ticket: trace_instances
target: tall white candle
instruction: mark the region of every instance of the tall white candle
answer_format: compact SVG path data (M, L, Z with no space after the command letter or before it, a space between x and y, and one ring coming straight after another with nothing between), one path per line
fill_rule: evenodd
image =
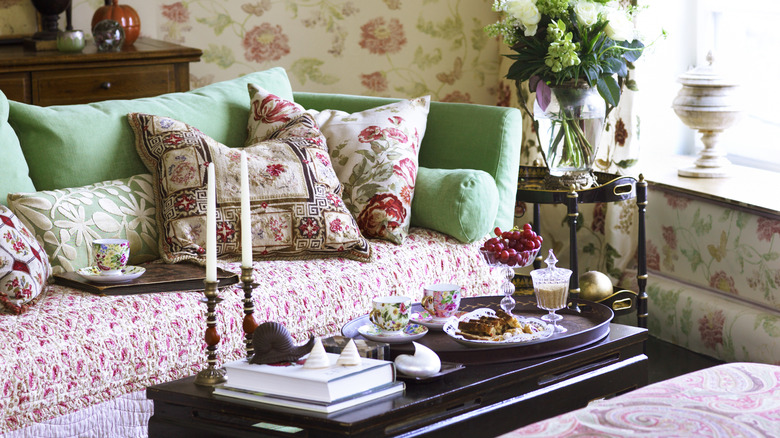
M207 190L206 233L206 280L216 282L217 278L216 259L217 261L216 218L216 187L214 163L209 163L207 170Z
M251 224L249 194L250 189L248 175L248 166L246 153L242 149L241 154L240 165L241 201L241 238L242 260L242 267L252 267L252 245Z

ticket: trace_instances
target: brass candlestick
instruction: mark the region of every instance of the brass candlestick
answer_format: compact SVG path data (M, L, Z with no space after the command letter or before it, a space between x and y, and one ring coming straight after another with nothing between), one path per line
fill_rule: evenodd
M241 280L244 293L244 297L243 301L245 314L242 325L245 335L245 339L246 357L249 358L254 354L254 350L252 342L253 333L258 326L258 324L254 318L254 306L252 298L252 291L258 284L253 282L253 267L241 267Z
M220 341L220 337L216 329L216 316L215 309L217 304L223 300L218 297L218 281L212 281L204 280L205 287L204 292L205 298L201 300L207 304L207 319L205 335L205 341L207 345L207 367L199 372L195 379L195 384L206 386L214 386L218 384L225 383L227 380L225 376L226 372L225 368L216 368L217 358L217 347Z

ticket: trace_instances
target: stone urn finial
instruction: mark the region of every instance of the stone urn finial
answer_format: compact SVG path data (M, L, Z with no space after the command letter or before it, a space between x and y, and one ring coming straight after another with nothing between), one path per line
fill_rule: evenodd
M707 64L693 69L679 76L678 81L683 85L672 105L676 114L688 127L698 130L702 135L703 149L692 167L678 170L678 175L688 177L712 178L728 176L731 164L725 156L725 151L719 143L719 135L742 117L742 110L739 105L738 84L719 75L712 50L706 57Z

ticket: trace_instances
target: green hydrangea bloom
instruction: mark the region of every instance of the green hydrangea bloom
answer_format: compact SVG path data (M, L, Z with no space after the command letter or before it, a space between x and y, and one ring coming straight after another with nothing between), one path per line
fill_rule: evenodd
M569 0L537 0L536 6L541 14L550 16L553 20L565 16L569 7Z
M545 63L553 72L558 73L567 67L579 65L581 61L578 56L577 52L579 49L579 43L572 42L573 36L572 32L566 32L566 26L562 19L550 23L547 28L547 40L550 44L545 59Z

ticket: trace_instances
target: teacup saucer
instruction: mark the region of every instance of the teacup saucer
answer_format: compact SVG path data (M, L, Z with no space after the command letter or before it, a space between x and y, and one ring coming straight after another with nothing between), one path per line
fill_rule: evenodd
M443 331L444 325L448 322L449 318L440 319L432 317L432 315L428 311L424 310L420 312L412 312L410 320L415 323L423 325L430 329L434 330ZM454 313L453 317L459 317L467 312L459 312Z
M89 281L97 283L118 283L127 282L137 278L144 274L146 270L145 268L136 266L127 266L117 275L102 275L99 268L95 266L89 266L78 270L77 273Z
M391 333L385 332L372 323L368 323L358 328L358 332L367 339L378 342L391 343L406 343L411 342L420 338L428 332L428 328L422 325L411 323L407 325L403 331Z

